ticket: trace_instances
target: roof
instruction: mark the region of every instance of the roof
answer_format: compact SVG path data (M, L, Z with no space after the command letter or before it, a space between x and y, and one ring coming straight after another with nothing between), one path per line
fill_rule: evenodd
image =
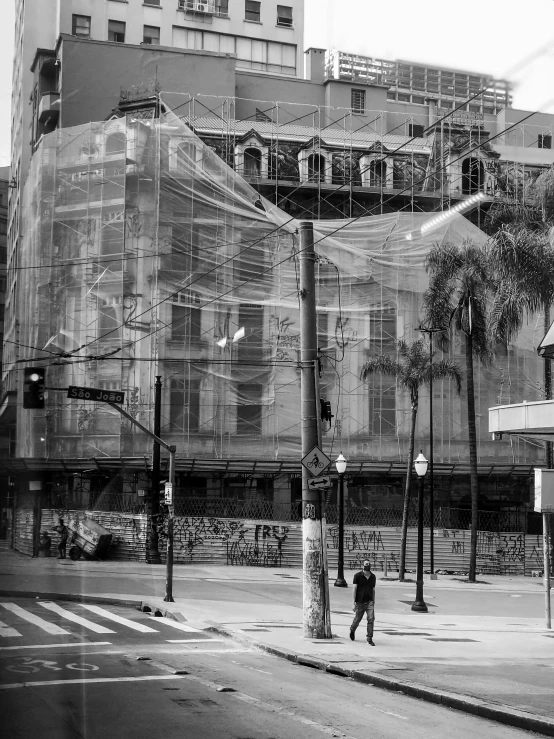
M392 150L402 147L404 152L427 155L431 153L431 138L418 138L412 139L408 136L389 134L381 135L375 132L367 131L356 131L351 133L341 128L323 128L290 124L277 124L271 121L233 120L228 121L217 117L198 117L186 116L181 119L199 135L242 136L250 131L254 131L268 141L282 140L290 142L304 143L315 137L319 137L323 143L329 146L362 149L369 148L377 142L381 142L387 149Z

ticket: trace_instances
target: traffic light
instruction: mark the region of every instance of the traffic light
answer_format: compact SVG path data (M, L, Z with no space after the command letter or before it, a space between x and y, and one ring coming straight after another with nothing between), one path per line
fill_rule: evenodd
M39 367L29 367L24 369L23 402L23 408L28 409L43 409L45 406L45 368Z
M332 413L331 402L320 398L320 417L322 421L327 421L331 423L334 416Z

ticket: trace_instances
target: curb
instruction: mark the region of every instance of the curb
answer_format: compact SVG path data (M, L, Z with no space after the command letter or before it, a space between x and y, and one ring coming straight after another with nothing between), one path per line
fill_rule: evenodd
M346 669L320 659L303 655L278 647L263 644L248 636L211 624L207 631L226 637L244 645L256 648L262 651L298 664L343 677L348 677L356 681L394 692L399 692L414 698L441 705L473 715L492 720L502 724L554 737L554 720L531 715L521 710L498 704L494 704L475 698L428 687L369 672L364 672L354 669Z
M17 597L26 598L54 600L60 600L90 603L101 603L109 605L118 605L136 608L142 604L137 596L137 600L122 599L96 595L66 593L38 591L0 590L0 597L9 597L13 598Z

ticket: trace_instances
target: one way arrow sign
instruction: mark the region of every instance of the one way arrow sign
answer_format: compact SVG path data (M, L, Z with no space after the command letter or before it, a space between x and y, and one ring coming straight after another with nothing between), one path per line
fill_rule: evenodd
M331 486L331 480L329 476L322 476L320 477L315 477L308 480L308 489L312 490L319 489L323 489L327 488Z

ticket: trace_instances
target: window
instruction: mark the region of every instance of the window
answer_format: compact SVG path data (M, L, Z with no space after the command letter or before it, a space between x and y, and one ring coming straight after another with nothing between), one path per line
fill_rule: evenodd
M108 41L119 43L125 43L125 22L110 20L108 22Z
M397 100L403 102L410 102L410 95L408 94L402 93L398 93Z
M311 154L308 158L308 182L325 182L325 159L322 155L316 154Z
M200 308L190 305L183 305L171 304L171 341L184 341L188 339L192 341L199 341L201 334L201 312Z
M161 0L143 0L144 4L149 5L161 6L160 5Z
M293 22L292 7L280 5L277 5L277 25L291 27L293 26Z
M552 149L552 134L538 134L538 148L547 149Z
M215 15L222 17L228 17L229 13L229 0L216 0L215 5Z
M170 383L170 410L169 427L171 431L182 431L197 432L199 429L200 405L200 380L190 380L187 384L182 380L176 379L172 379Z
M105 144L105 153L108 154L122 153L125 152L126 146L126 139L124 131L117 131L107 136Z
M244 327L245 333L244 338L240 339L237 344L238 349L237 356L238 363L257 363L263 359L264 306L260 305L250 304L239 304L239 313L238 322L239 328Z
M254 0L245 0L245 20L249 21L260 22L260 14L261 2Z
M91 28L91 16L77 15L74 14L72 17L72 35L83 38L90 38Z
M422 137L424 129L423 125L417 124L409 124L408 129L408 135L411 137Z
M484 164L477 158L469 157L462 162L462 194L471 194L481 191L484 181Z
M262 419L262 385L257 383L243 383L237 385L237 434L254 434L258 437L262 431L261 425Z
M353 113L364 114L365 112L365 103L366 95L365 90L353 89L351 91L351 108Z
M160 27L149 26L145 25L143 31L143 43L147 44L158 45L160 44Z
M262 155L260 150L255 148L247 148L244 152L244 177L251 178L260 177L261 173L261 161Z

